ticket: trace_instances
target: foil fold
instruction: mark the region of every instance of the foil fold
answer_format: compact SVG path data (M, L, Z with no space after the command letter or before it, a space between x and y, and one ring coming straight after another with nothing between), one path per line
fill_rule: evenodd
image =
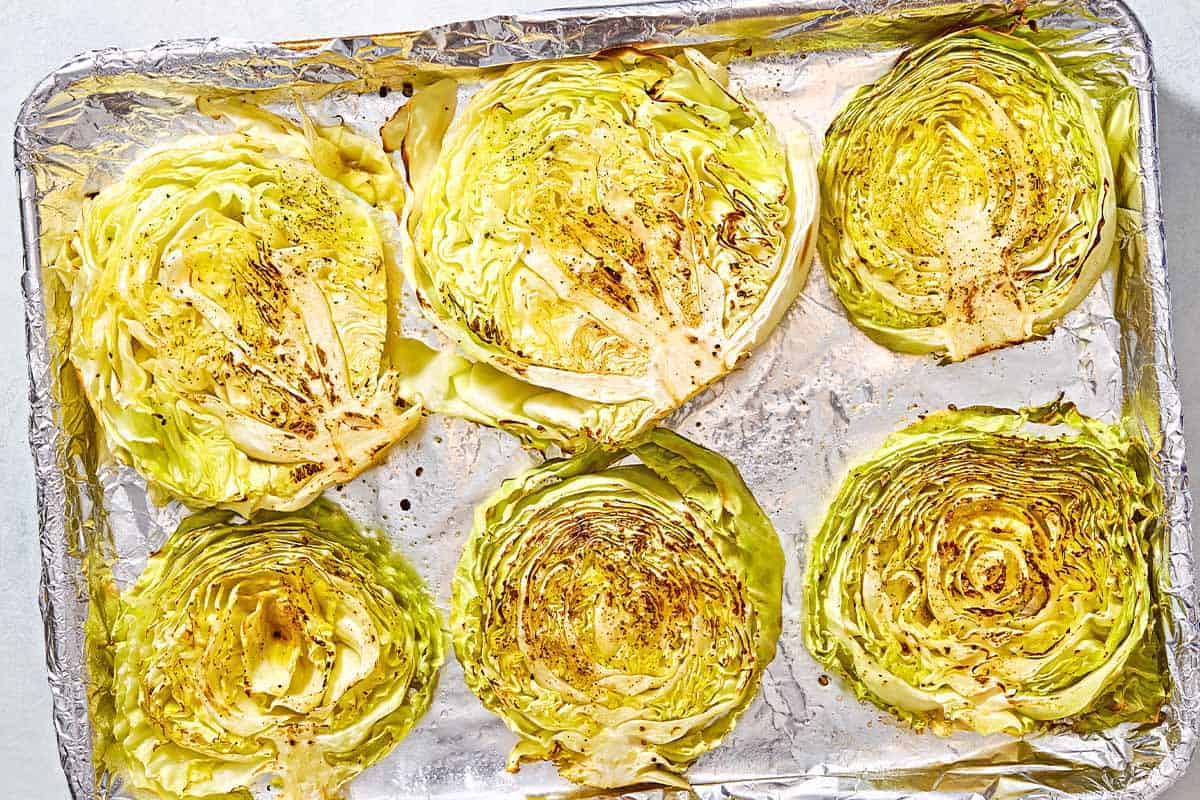
M990 3L862 0L670 0L606 8L557 10L443 25L425 31L273 44L210 39L166 42L144 50L101 50L78 56L44 79L18 115L15 140L25 248L24 289L31 397L30 436L36 470L42 562L41 603L59 749L72 798L125 798L120 782L94 772L84 640L89 570L109 570L120 586L131 582L187 509L154 501L139 475L107 458L63 350L70 324L66 287L54 268L55 254L75 227L83 197L110 182L141 151L188 133L225 129L194 109L198 96L240 95L288 114L299 99L308 112L372 133L404 100L404 85L451 74L470 87L510 62L584 54L627 44L660 48L691 46L728 62L732 78L785 135L808 135L819 150L824 128L849 92L884 73L903 49L956 27L1034 17L1045 45L1067 64L1077 53L1109 52L1104 69L1080 79L1095 97L1126 90L1136 93L1139 138L1125 175L1120 262L1051 337L948 365L881 349L850 324L816 263L803 293L776 330L739 369L672 416L667 425L733 460L780 532L787 555L784 632L757 699L728 739L690 771L695 793L652 787L616 794L571 788L546 765L530 765L514 776L502 769L514 737L467 691L456 663L447 663L433 708L393 753L350 784L352 800L418 797L457 798L864 798L1151 797L1182 776L1197 740L1200 711L1200 642L1181 413L1172 346L1155 132L1153 66L1147 37L1127 7L1113 0ZM1166 607L1162 623L1173 690L1162 721L1085 736L1061 731L1018 739L961 734L945 739L910 732L821 674L800 641L799 612L807 537L851 463L922 413L953 404L1036 405L1062 394L1094 417L1130 420L1156 449L1170 531L1159 582ZM509 435L453 419L431 416L379 466L329 494L362 522L380 526L419 569L447 610L450 580L477 505L505 478L538 461ZM447 348L416 314L408 315L405 331Z

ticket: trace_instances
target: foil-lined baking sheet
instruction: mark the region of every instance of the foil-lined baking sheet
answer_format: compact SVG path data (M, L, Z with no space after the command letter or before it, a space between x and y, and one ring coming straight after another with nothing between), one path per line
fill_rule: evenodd
M729 64L734 81L785 135L803 130L819 150L824 129L848 92L884 73L904 48L964 25L1036 18L1036 35L1066 66L1104 52L1102 64L1076 76L1104 104L1121 95L1137 102L1137 151L1116 155L1122 200L1120 262L1050 337L950 365L877 347L848 322L817 263L803 293L775 332L740 369L673 414L668 425L733 460L773 520L787 552L783 635L757 699L724 744L700 760L688 775L701 798L1103 797L1150 798L1181 775L1195 745L1200 704L1200 626L1194 593L1184 444L1168 317L1169 297L1160 212L1152 66L1146 36L1123 3L1096 0L1006 4L875 0L792 0L788 2L677 0L653 4L556 11L451 24L425 31L275 45L213 40L168 42L143 51L95 51L72 60L34 89L17 122L16 149L25 245L25 289L32 404L31 433L38 483L47 656L62 763L74 798L125 797L118 784L93 773L83 638L88 592L83 568L110 569L121 586L130 583L186 510L155 503L134 471L113 464L96 442L89 412L62 353L70 322L64 287L50 268L55 249L76 223L82 198L107 184L143 150L187 133L224 129L194 108L198 96L241 94L294 117L298 100L308 113L373 133L420 84L451 73L469 94L486 76L510 62L588 53L619 45L693 46ZM1166 604L1162 626L1173 690L1162 720L1087 736L1062 731L1024 738L918 735L856 699L821 671L802 646L799 625L806 540L850 464L920 414L954 404L1035 405L1062 394L1092 416L1130 421L1156 447L1169 518L1169 548L1156 575ZM504 479L539 460L506 434L456 419L430 417L380 465L330 494L360 520L383 527L448 608L450 580L476 505ZM445 668L433 707L400 747L349 785L350 799L416 798L613 797L568 786L544 763L510 776L502 767L514 737L471 696L453 659ZM446 348L416 314L407 315L405 332ZM682 790L647 788L621 797L683 798Z

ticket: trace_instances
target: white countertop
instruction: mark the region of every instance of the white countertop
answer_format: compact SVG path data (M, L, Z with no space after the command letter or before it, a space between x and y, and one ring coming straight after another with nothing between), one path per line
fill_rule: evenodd
M98 0L3 0L0 4L0 29L9 43L0 58L4 76L0 96L6 132L11 130L18 106L36 82L77 52L106 46L137 47L165 39L221 34L239 38L270 40L310 38L339 33L417 29L442 22L577 3L549 0L391 0L350 4L297 0L206 0L202 3L176 0L135 0L123 4ZM0 622L6 631L0 643L0 795L7 800L57 800L68 797L55 746L44 660L43 632L37 604L40 567L32 465L27 444L27 384L22 304L19 287L21 247L14 187L0 190L0 237L8 254L8 278L0 282L0 369L0 478L9 521L0 532ZM1177 354L1193 463L1200 451L1200 328L1192 305L1200 292L1200 4L1197 0L1128 0L1145 24L1153 41L1159 81L1159 129ZM1164 797L1168 800L1200 800L1200 756L1187 776ZM4 145L4 159L11 159L11 147ZM100 11L121 6L121 11Z

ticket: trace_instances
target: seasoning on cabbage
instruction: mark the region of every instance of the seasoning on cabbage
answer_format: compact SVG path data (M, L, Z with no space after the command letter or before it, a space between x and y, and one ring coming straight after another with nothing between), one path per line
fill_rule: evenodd
M381 148L341 126L297 125L252 107L227 101L207 104L205 111L233 116L243 128L232 134L191 137L147 154L85 205L81 230L59 266L72 285L70 353L109 449L157 486L191 504L249 511L261 507L286 510L301 507L329 485L352 478L418 422L421 408L401 398L398 373L387 352L390 259L384 213L396 217L403 205L404 183Z
M1104 132L1092 101L1041 49L1014 36L982 28L951 33L905 55L884 78L861 89L830 125L819 169L823 197L819 248L831 283L853 322L877 342L900 352L939 352L954 360L1045 334L1085 297L1109 262L1115 234L1115 187Z
M250 523L235 524L229 512L209 511L187 517L112 610L107 652L114 681L106 712L93 694L93 719L110 721L99 760L137 792L160 798L251 797L248 787L269 779L283 800L333 800L340 787L399 743L429 706L446 648L440 617L417 575L380 534L361 529L335 505L320 500L305 510L283 514L267 512Z
M412 282L426 313L470 356L537 386L551 387L590 402L633 405L645 420L657 419L735 367L774 327L802 287L810 261L818 191L812 152L803 136L786 144L756 107L730 90L726 73L694 51L668 57L628 49L596 57L516 65L476 94L450 129L432 167L412 170L420 187L411 227L417 258L411 262ZM433 103L432 116L440 120L446 105Z
M453 580L451 630L467 684L520 737L507 762L513 772L525 761L550 759L569 780L602 788L649 782L686 786L682 775L692 761L719 743L756 694L760 676L773 657L780 630L783 554L773 527L729 461L660 428L628 451L594 450L567 460L556 460L509 480L477 511L475 525ZM641 464L613 465L633 453Z
M1165 699L1151 575L1161 538L1161 501L1147 447L1118 427L1080 415L1072 405L1056 404L1017 411L983 407L938 412L891 436L880 449L848 475L812 543L806 577L804 642L819 663L842 675L855 693L918 727L945 734L955 728L1021 734L1058 721L1087 730L1157 716Z

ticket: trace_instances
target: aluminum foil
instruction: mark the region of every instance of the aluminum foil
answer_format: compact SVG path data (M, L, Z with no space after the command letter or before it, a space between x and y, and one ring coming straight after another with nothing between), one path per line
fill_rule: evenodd
M784 632L759 697L724 744L698 762L689 775L702 798L1102 797L1150 798L1181 775L1196 742L1200 699L1200 628L1194 591L1184 444L1168 317L1169 296L1161 225L1152 66L1146 37L1125 5L1106 0L1061 0L1024 9L1066 62L1077 52L1103 51L1110 57L1091 89L1133 86L1138 98L1141 137L1126 167L1121 262L1049 338L943 366L931 358L895 354L873 344L847 321L818 264L788 316L743 367L671 416L668 425L732 458L774 521L788 554ZM1086 736L1062 732L1018 739L961 734L946 739L912 733L826 679L802 646L798 624L806 540L849 465L922 412L975 402L1014 406L1043 403L1062 393L1092 416L1132 420L1157 449L1171 530L1160 581L1167 608L1162 623L1174 691L1161 722ZM73 798L125 797L118 783L93 773L83 638L88 592L84 569L110 569L127 586L185 511L176 504L157 505L133 470L113 464L96 443L92 420L62 353L70 315L63 288L49 267L56 244L75 226L82 198L108 182L143 149L187 133L221 127L194 110L197 95L244 93L284 111L299 97L309 112L373 132L404 100L407 84L448 72L471 84L504 63L586 53L626 43L698 46L716 57L732 57L732 77L782 131L807 130L816 145L839 103L853 88L884 73L901 49L958 25L1003 20L1021 7L972 3L801 0L735 3L678 0L657 4L557 11L452 24L421 32L275 45L215 40L169 42L141 51L99 51L81 55L47 78L26 101L16 125L16 149L25 245L24 274L32 403L31 436L38 482L47 660L62 761ZM538 460L504 433L449 418L431 417L381 465L331 494L359 519L382 526L422 572L443 606L474 508L501 480ZM517 776L503 772L504 756L515 738L473 698L451 660L431 711L400 747L349 785L351 799L604 796L571 789L548 765L526 766ZM622 797L683 798L680 790L646 789ZM415 315L409 332L444 347Z

